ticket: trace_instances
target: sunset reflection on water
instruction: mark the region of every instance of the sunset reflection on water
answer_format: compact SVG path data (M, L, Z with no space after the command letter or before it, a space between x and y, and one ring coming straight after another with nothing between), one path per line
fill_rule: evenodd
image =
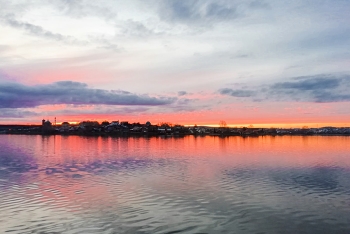
M94 232L146 233L187 232L212 232L229 233L233 230L242 233L256 233L260 230L277 233L282 231L286 233L301 232L314 233L345 232L350 230L350 209L347 205L350 201L350 184L347 179L350 175L350 138L338 136L334 137L314 136L252 137L155 137L151 138L135 137L123 138L103 137L0 135L0 184L1 188L0 221L0 231L12 230L16 233L48 231L63 232L80 230Z
M347 167L350 165L350 161L346 157L350 149L349 142L349 137L343 136L332 137L318 136L248 137L201 137L167 138L163 137L145 138L141 137L129 138L95 137L65 136L16 136L16 141L11 143L12 147L21 148L25 149L35 157L39 164L47 165L73 162L86 163L93 162L97 160L111 160L121 158L163 159L176 158L204 158L210 160L230 162L233 165L240 165L245 164L249 165L272 166L298 167L303 166L325 165ZM9 136L8 139L7 144L11 141ZM31 138L30 142L27 138Z

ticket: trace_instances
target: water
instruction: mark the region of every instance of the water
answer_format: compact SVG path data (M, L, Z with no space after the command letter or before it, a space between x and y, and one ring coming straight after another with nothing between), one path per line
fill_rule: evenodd
M245 138L237 137L220 138L216 137L152 138L129 138L57 136L0 135L0 233L350 233L350 137L321 137L313 136L301 137L297 136Z

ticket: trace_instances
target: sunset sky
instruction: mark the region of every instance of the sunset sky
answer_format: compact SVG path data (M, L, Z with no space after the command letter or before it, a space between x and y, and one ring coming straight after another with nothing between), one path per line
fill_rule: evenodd
M281 126L285 127L300 126L320 126L329 125L350 127L350 0L298 0L294 1L260 0L102 0L98 1L86 0L0 0L0 124L16 123L21 124L40 124L42 118L51 120L77 122L85 120L116 120L134 122L169 122L181 124L216 125L223 119L228 125Z

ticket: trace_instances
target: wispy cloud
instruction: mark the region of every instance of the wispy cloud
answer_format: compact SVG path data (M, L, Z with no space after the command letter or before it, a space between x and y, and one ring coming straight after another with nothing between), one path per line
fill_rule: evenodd
M71 17L81 18L84 17L95 16L103 18L108 20L115 19L117 16L117 12L110 6L104 6L100 2L96 2L80 0L76 0L72 1L68 0L52 0L54 1L49 1L53 4L63 13Z
M5 24L14 28L21 29L30 34L35 36L42 37L44 38L53 40L66 42L74 44L79 43L83 43L70 36L65 36L61 34L52 32L41 27L27 22L22 22L17 20L12 16L14 15L6 15L2 20Z
M228 88L224 88L219 90L219 93L223 95L228 95L234 97L251 97L255 95L255 92L251 90L235 89Z
M253 9L259 9L268 7L268 4L262 1L212 1L204 0L206 1L192 0L185 1L169 0L164 0L160 5L160 9L159 14L162 19L169 22L178 23L182 23L190 25L193 24L197 24L205 26L209 23L233 20L245 17L246 11Z
M142 37L142 38L155 35L158 36L162 35L161 34L156 32L152 29L147 27L144 23L130 19L127 20L121 22L116 25L116 27L121 29L121 30L120 34L124 36L138 37Z

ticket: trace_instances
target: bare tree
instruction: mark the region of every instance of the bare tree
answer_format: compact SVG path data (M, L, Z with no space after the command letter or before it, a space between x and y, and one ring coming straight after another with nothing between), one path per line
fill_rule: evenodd
M220 120L219 125L222 129L223 128L227 126L226 122L224 120Z
M168 122L161 122L157 124L160 126L171 127L174 125L172 123Z

